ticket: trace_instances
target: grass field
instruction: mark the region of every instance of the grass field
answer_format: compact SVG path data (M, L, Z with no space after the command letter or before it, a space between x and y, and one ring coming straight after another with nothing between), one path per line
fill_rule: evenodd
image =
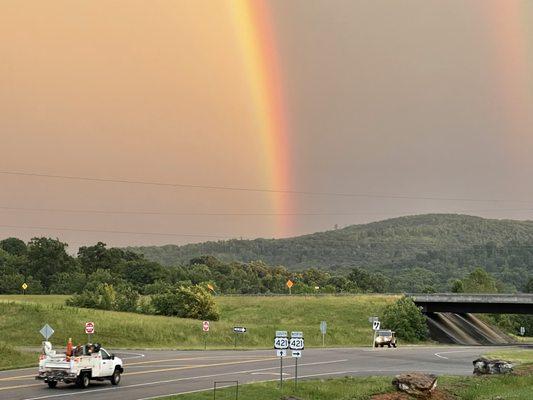
M239 337L239 348L270 348L275 330L299 330L305 333L307 347L321 346L322 340L319 328L320 321L325 320L328 324L326 346L346 346L367 345L371 339L371 332L367 317L380 314L384 307L395 300L396 296L370 295L330 296L317 297L285 296L275 297L229 296L216 298L221 314L221 319L212 323L207 338L208 348L232 348L234 340L233 326L245 326L249 332ZM0 299L0 329L4 343L17 346L38 346L42 339L38 330L47 322L56 331L51 340L55 345L64 346L69 336L76 342L86 341L83 331L84 322L95 321L96 331L94 339L114 348L156 348L201 349L204 345L204 337L201 327L201 321L177 318L76 308L64 306L65 296L14 296L2 295Z
M36 365L38 355L34 352L24 352L17 350L11 346L0 342L0 370L15 368L15 367L19 368Z
M517 375L474 377L443 377L438 380L438 390L452 395L461 400L497 399L516 400L533 400L533 374L523 374ZM373 395L387 393L395 391L391 383L391 377L343 377L345 378L318 380L299 381L298 390L294 391L294 382L288 380L284 386L283 395L287 398L293 396L302 400L357 400L370 399ZM262 383L249 384L239 387L239 400L269 400L282 398L277 382L266 382ZM213 396L213 390L168 397L166 400L211 400ZM217 400L235 400L235 387L217 390Z
M533 349L509 349L507 350L503 350L494 352L487 354L487 357L501 359L518 363L533 363Z

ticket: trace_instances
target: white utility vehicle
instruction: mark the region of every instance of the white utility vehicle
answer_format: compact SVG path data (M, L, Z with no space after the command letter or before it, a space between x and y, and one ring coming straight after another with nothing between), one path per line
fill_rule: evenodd
M77 387L88 388L91 379L100 381L110 380L112 385L118 385L120 381L123 370L124 372L122 360L107 351L98 344L88 344L74 348L71 357L64 353L57 353L52 348L51 343L47 341L43 343L43 350L39 360L39 372L36 379L42 380L47 383L50 388L55 388L58 382L71 383L76 383Z

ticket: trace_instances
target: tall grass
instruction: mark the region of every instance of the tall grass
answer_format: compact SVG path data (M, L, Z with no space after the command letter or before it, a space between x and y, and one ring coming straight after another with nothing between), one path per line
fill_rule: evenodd
M238 346L248 348L271 348L275 330L297 330L305 332L306 346L322 346L322 338L319 327L322 320L327 321L328 327L326 338L326 346L349 346L368 345L371 341L371 332L368 317L372 315L380 315L384 307L395 300L395 296L356 295L343 297L333 296L310 297L292 296L262 297L217 297L216 301L221 311L220 321L212 322L210 331L207 335L208 348L232 348L234 341L233 326L245 326L248 332L238 337ZM109 347L201 349L204 345L204 334L201 328L201 321L168 317L75 308L58 303L57 296L34 297L34 302L9 301L10 296L0 296L0 303L0 324L1 340L10 344L24 346L39 345L42 339L38 331L47 322L55 331L51 341L63 347L70 336L76 342L85 342L84 325L86 321L95 321L96 333L93 338Z

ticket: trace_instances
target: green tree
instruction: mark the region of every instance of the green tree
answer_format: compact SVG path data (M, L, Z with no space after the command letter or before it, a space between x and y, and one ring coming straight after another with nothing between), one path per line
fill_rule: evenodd
M463 293L464 291L464 285L462 280L456 279L452 284L451 291L454 293Z
M24 256L27 252L27 247L25 242L17 238L11 237L0 241L0 249L2 249L8 253L15 256Z
M410 342L414 342L427 339L428 335L428 330L425 317L410 297L402 297L394 303L386 307L382 319L382 327L386 329L390 329L396 332L397 336Z
M198 285L188 287L182 286L176 289L172 292L152 296L152 304L156 312L162 315L175 316L183 318L188 318L210 320L219 320L219 313L217 307L212 295L206 289Z
M47 292L55 279L55 275L62 272L74 272L78 270L77 261L66 252L67 244L63 243L56 239L42 237L40 238L33 238L28 245L28 252L29 274L33 276L41 282Z
M533 277L530 277L525 286L524 291L526 293L533 293Z
M166 269L158 263L142 259L140 260L130 261L125 263L123 274L124 279L131 283L135 288L140 289L145 285L152 284L156 281L166 279L168 275Z
M464 278L463 281L464 293L498 293L497 283L495 279L484 269L480 267L478 267Z

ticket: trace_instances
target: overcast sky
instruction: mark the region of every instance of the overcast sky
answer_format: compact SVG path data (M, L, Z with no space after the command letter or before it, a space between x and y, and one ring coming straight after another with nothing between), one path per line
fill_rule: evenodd
M280 232L278 216L234 214L277 214L270 193L233 191L75 180L0 174L0 237L15 236L25 239L45 234L69 242L72 249L101 240L113 246L182 243L229 237L275 237L300 234L403 215L432 212L459 212L495 218L533 219L532 98L531 63L533 8L527 1L504 0L316 1L298 0L269 2L285 96L289 127L291 188L271 188L265 183L264 154L251 109L249 88L243 76L242 59L227 1L139 1L3 0L0 4L0 171L200 185L316 192L387 195L380 197L291 194L294 209L289 232Z

